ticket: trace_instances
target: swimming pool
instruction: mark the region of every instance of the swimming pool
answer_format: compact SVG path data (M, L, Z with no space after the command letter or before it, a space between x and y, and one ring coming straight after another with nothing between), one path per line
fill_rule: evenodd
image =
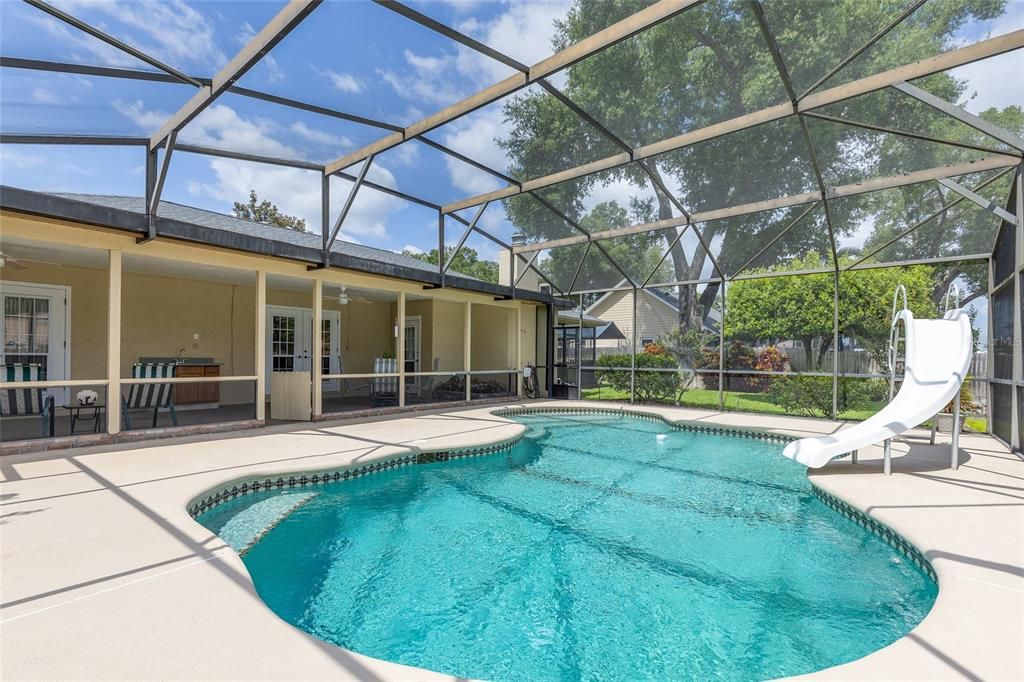
M296 490L261 492L224 503L198 519L240 549L259 594L280 617L320 638L370 656L469 678L501 680L623 679L765 679L808 672L859 658L899 638L924 618L936 596L936 583L889 545L816 499L802 467L780 456L781 443L676 430L663 423L619 414L575 415L544 414L515 417L529 428L525 439L509 451L485 457L412 466L352 480Z

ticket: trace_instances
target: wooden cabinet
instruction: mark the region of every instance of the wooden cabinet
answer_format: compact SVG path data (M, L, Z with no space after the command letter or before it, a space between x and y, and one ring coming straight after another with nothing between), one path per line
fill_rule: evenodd
M219 403L219 383L185 383L175 385L175 405L184 405L202 403ZM176 377L220 377L220 365L190 365L186 364L177 366Z

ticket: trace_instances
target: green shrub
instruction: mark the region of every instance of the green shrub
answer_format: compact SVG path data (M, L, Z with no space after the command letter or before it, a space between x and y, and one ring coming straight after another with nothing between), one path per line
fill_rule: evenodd
M643 352L635 356L637 370L633 397L640 402L669 402L678 403L682 395L689 386L689 372L678 369L677 363L670 355ZM631 387L630 370L632 356L628 354L613 354L601 356L597 361L596 379L602 384L612 389L628 393ZM645 369L671 369L677 371L640 371ZM628 368L624 370L615 370L610 368Z
M792 414L815 417L832 417L832 378L827 376L792 375L783 377L773 378L767 392L770 400ZM858 380L842 381L837 395L839 412L861 408L886 398L888 389L887 382L883 380Z

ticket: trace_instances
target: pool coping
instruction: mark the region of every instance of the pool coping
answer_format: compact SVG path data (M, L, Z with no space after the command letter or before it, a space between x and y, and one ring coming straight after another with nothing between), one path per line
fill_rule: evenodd
M0 674L5 679L117 678L122 679L338 679L454 679L449 676L373 659L323 642L284 623L260 601L235 549L210 543L209 533L187 513L198 492L226 485L223 473L234 468L245 473L227 482L293 476L343 468L303 464L336 461L361 469L377 461L430 452L420 442L439 452L470 449L516 439L526 428L498 415L522 407L598 411L590 403L557 401L521 402L350 423L292 425L235 434L96 448L78 453L15 455L0 459L5 494L0 502L11 510L2 551L6 605L0 606L3 653ZM862 449L859 467L842 461L808 474L814 487L883 525L918 547L934 567L941 588L933 609L917 628L899 641L856 661L813 673L806 677L828 679L1024 679L1024 662L1015 657L1024 629L1024 549L1018 505L989 504L1008 487L1024 493L1024 465L991 437L965 434L960 442L966 455L1002 478L980 480L983 466L963 466L955 473L943 471L949 447L897 443L893 477L880 477L880 448ZM775 439L831 433L845 425L824 420L668 407L621 405L599 411L636 414L709 431L755 433ZM197 549L188 564L178 567L182 541ZM166 637L189 656L170 656L158 641ZM943 509L923 514L907 510L939 500ZM923 474L913 468L931 458ZM60 656L54 656L53 642L60 642ZM158 629L163 638L144 636ZM959 562L957 552L974 560Z

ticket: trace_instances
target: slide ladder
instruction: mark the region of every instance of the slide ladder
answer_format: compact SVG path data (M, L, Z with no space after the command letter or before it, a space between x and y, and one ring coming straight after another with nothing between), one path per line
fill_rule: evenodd
M916 319L907 306L905 289L901 284L894 295L888 359L891 373L889 394L890 402L869 419L829 435L797 440L787 445L783 454L811 468L820 468L835 458L852 452L855 462L857 449L884 441L884 469L887 476L891 471L891 439L935 416L952 400L954 419L952 441L951 466L955 470L958 465L958 444L960 425L960 389L970 367L974 344L971 322L967 313L960 307L959 290L952 285L943 300L944 316L940 319ZM895 389L901 322L905 333L904 377L898 393Z

